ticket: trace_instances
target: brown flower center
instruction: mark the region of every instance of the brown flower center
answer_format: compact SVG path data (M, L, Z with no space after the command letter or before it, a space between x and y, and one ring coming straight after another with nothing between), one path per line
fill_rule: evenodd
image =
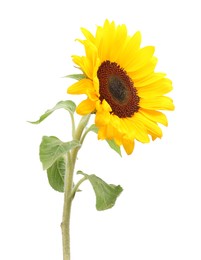
M129 117L133 116L134 113L138 111L139 107L139 99L136 88L134 86L133 82L127 74L125 70L120 67L117 63L111 62L107 60L102 63L98 69L97 74L99 81L99 86L100 100L102 101L105 99L111 107L114 114L121 118Z

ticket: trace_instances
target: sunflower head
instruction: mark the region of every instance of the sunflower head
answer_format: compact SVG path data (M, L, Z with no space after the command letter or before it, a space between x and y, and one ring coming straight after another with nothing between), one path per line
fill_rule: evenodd
M127 154L131 154L134 148L134 142L137 140L143 143L148 143L151 135L152 140L162 137L162 132L157 123L167 126L167 121L166 116L159 110L175 110L172 99L164 95L172 90L172 82L166 78L164 73L155 73L155 67L158 60L154 56L154 46L149 46L141 48L141 36L140 32L136 32L133 36L128 35L125 24L116 26L114 22L110 22L106 20L103 26L98 26L95 35L91 34L88 30L81 28L82 32L85 36L85 40L79 40L84 46L86 56L73 56L73 61L82 71L85 77L69 87L68 94L84 94L88 97L80 103L77 108L77 114L84 115L91 113L95 113L95 123L98 128L98 138L103 139L114 140L120 147L122 144Z

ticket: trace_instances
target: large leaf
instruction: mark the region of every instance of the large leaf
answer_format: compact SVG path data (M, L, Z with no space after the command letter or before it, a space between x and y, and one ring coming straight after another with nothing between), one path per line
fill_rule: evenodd
M106 138L106 142L109 144L110 148L111 148L121 156L122 156L121 153L120 145L119 147L114 140L107 140ZM88 130L89 131L91 131L97 134L98 133L98 129L94 123L93 126L92 124Z
M64 157L60 157L59 159L54 162L52 166L47 169L47 174L49 183L51 187L55 190L60 192L64 192L64 180L66 169L66 161Z
M73 74L65 76L67 78L71 78L79 81L80 80L85 78L87 77L83 74Z
M112 184L108 184L101 179L95 175L88 175L80 171L77 173L85 176L90 182L94 190L96 197L96 209L100 211L108 209L113 207L115 204L117 198L123 190L121 186L116 186Z
M64 109L71 113L71 114L75 112L76 106L74 102L70 100L65 100L67 101L61 101L56 104L53 108L48 110L36 121L28 121L33 124L38 124L40 123L50 115L56 110L63 108Z
M40 145L40 159L42 163L43 167L44 171L45 170L52 166L55 161L59 158L64 155L73 148L80 146L80 144L79 142L75 140L68 142L63 142L59 139L56 137L52 136L48 137L49 136L44 136Z

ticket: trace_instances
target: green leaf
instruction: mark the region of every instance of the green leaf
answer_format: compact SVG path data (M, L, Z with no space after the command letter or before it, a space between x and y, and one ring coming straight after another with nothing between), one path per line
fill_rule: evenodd
M85 176L90 182L94 190L96 197L96 209L100 211L108 209L113 207L115 203L117 198L123 190L121 186L116 186L112 184L108 184L101 179L95 175L88 175L80 171L77 173Z
M120 146L118 146L114 140L107 140L105 141L109 144L110 148L111 148L121 156L122 156ZM98 129L94 123L93 126L92 124L88 130L89 131L91 131L97 134L98 133Z
M67 78L71 78L79 81L80 80L85 78L87 77L83 74L73 74L65 76Z
M44 171L45 170L52 166L56 160L65 154L73 148L80 146L80 144L79 142L75 140L68 142L63 142L56 137L52 136L48 137L49 136L44 136L40 145L40 160L42 163Z
M61 101L56 104L53 108L46 111L39 119L40 120L34 121L30 121L28 122L34 124L38 124L40 123L50 115L56 110L57 110L62 108L66 110L70 113L73 114L75 112L76 106L74 102L70 100L65 100L67 101Z
M115 151L121 156L122 156L120 148L120 146L118 146L114 140L106 140L110 147L111 148Z
M64 192L64 178L66 170L66 162L64 157L60 157L59 159L54 162L52 166L47 169L47 174L49 183L51 187L55 190L59 192Z

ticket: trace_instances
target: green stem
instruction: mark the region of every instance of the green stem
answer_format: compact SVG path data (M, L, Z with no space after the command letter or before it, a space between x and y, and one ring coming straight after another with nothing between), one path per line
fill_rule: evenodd
M90 128L86 130L82 136L81 140L80 141L81 145L83 143L86 136L91 130Z
M70 221L71 209L73 197L72 198L73 184L73 177L76 159L77 159L77 154L80 148L81 147L77 147L73 149L67 155L67 164L65 178L64 202L63 209L63 216L61 226L62 232L63 252L63 260L70 260ZM78 126L74 133L74 137L73 135L74 140L79 140L80 142L83 131L85 128L89 120L90 116L91 115L87 115L82 117Z
M74 140L75 132L75 122L73 113L70 113L71 120L72 124L72 136Z
M78 190L80 185L86 180L87 180L87 177L82 177L84 178L80 179L74 187L72 191L72 194L71 195L73 199L75 195Z
M61 224L63 243L63 260L70 260L70 216L72 200L70 197L70 194L69 194L72 188L73 182L73 166L71 162L72 161L70 152L69 154L68 152L67 159L67 168L65 176L65 189L64 196L63 215L63 219Z

